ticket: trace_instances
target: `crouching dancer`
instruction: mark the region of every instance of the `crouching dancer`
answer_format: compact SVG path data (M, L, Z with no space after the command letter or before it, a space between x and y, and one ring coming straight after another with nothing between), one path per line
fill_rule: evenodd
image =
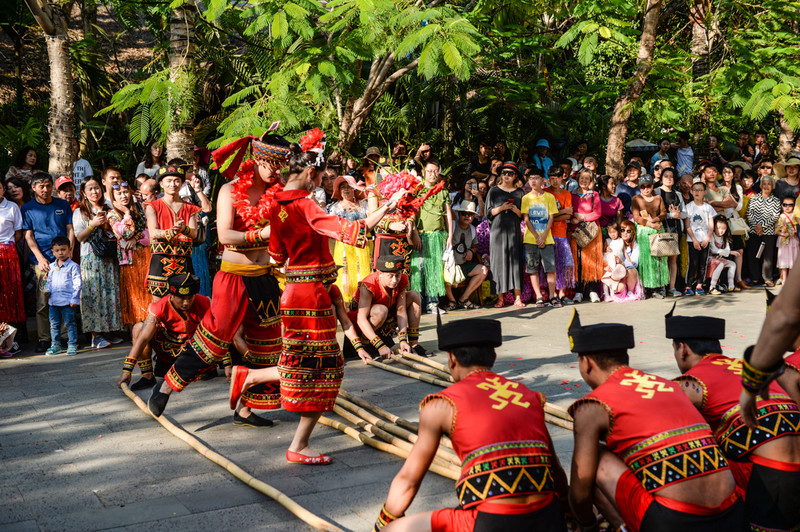
M502 344L500 321L484 319L465 319L438 327L439 349L448 352L448 365L456 383L439 393L427 396L421 403L419 437L403 467L392 482L388 496L373 530L386 532L425 531L522 530L536 532L567 531L558 496L566 496L566 476L555 453L544 419L544 395L490 371L496 357L494 349ZM402 517L414 498L436 452L442 433L450 436L457 455L463 462L462 472L455 486L461 507Z
M570 500L573 513L583 530L597 530L597 520L592 507L593 502L613 525L621 527L623 519L628 529L636 532L743 531L743 503L738 499L734 478L709 426L676 383L629 367L627 350L635 346L632 326L618 324L601 324L582 327L576 311L569 327L571 351L578 353L580 375L593 391L573 404L569 410L574 419L574 451L571 471Z
M118 381L119 387L123 383L130 383L133 368L138 362L142 374L141 379L131 386L132 390L151 388L156 384L155 377L163 378L176 359L184 343L193 336L201 320L210 307L210 299L198 293L202 284L198 276L188 273L181 273L168 278L169 296L152 303L149 307L147 316L143 322L135 325L132 331L133 345L123 365L122 373ZM155 370L151 356L151 352L155 361Z

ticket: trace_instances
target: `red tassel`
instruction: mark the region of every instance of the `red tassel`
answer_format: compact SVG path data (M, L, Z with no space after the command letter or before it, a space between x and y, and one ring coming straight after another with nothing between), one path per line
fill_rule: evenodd
M250 145L251 141L259 137L247 136L230 143L217 149L212 152L214 163L213 169L218 169L225 165L228 160L233 159L225 170L220 173L229 180L234 178L246 153Z

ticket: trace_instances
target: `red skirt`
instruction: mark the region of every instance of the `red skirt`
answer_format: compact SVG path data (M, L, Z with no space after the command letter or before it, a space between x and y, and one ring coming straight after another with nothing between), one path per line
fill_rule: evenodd
M147 282L151 254L148 247L137 247L133 254L132 264L120 265L120 297L123 322L126 325L132 325L145 320L152 298L148 291Z
M26 319L18 254L14 244L0 244L0 279L2 279L2 288L0 291L0 322L10 322L15 323L24 322Z

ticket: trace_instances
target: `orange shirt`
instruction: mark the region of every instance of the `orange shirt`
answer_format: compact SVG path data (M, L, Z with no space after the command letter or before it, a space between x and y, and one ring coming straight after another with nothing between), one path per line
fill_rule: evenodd
M572 195L566 188L562 188L561 192L557 193L552 192L552 189L548 189L547 192L553 195L556 199L559 210L572 206ZM554 221L551 230L552 237L556 237L567 238L567 221Z

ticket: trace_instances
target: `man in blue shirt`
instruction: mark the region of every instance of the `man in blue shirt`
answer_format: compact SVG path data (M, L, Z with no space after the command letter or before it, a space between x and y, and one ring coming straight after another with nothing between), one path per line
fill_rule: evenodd
M30 259L36 280L36 300L38 341L36 352L44 353L50 345L50 330L48 301L42 289L45 283L51 262L56 261L52 251L52 240L60 235L69 238L71 249L74 248L75 238L72 223L72 209L67 201L53 197L53 180L49 173L37 172L32 178L30 183L35 197L22 206L23 229L26 240L32 252Z
M626 177L626 181L617 185L616 190L616 194L624 206L623 213L626 219L632 219L631 206L633 196L638 195L640 190L638 185L642 170L642 166L636 161L632 161L625 167Z

